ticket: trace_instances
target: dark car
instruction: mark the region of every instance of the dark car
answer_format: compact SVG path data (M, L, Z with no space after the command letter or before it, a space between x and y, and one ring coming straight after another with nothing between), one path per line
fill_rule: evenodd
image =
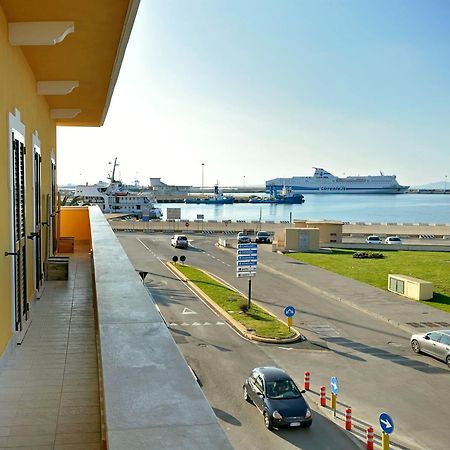
M245 400L253 403L263 415L266 428L271 429L285 426L290 427L309 427L312 423L312 418L311 411L306 401L302 395L305 391L299 389L286 372L281 369L273 367L261 367L253 369L243 386L243 395Z
M264 231L261 231L257 232L255 240L256 243L266 243L270 244L271 242L271 236L269 232Z

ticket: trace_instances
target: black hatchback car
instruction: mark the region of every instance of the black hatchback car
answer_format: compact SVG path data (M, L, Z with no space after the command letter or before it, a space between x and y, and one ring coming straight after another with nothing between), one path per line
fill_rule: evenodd
M253 402L263 415L266 428L270 429L284 426L291 427L309 427L312 423L312 418L311 411L306 401L302 395L305 391L299 389L286 372L281 369L273 367L262 367L253 369L243 386L243 395L245 400Z

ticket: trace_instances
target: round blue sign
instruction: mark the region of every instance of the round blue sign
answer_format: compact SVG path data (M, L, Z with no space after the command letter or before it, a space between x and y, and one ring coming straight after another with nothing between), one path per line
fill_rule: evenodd
M384 412L380 414L379 418L379 422L381 427L383 431L384 432L388 434L392 433L394 430L394 424L392 418L386 413Z
M294 307L292 306L288 306L284 309L284 313L286 317L292 317L294 316L296 311Z

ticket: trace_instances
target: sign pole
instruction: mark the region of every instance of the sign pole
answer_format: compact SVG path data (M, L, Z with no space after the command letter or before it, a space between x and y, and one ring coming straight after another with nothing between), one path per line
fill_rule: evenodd
M248 309L252 308L251 307L251 278L249 278L248 289Z

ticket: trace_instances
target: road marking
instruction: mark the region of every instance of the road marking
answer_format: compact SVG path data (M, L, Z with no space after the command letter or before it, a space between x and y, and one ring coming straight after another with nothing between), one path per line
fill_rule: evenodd
M285 350L293 350L293 348L291 347L286 347L278 346L278 348Z
M191 324L193 325L191 326L197 326L202 325L200 323L196 322L195 322Z
M186 314L184 315L191 314L196 314L198 313L186 307L183 310L182 314Z

